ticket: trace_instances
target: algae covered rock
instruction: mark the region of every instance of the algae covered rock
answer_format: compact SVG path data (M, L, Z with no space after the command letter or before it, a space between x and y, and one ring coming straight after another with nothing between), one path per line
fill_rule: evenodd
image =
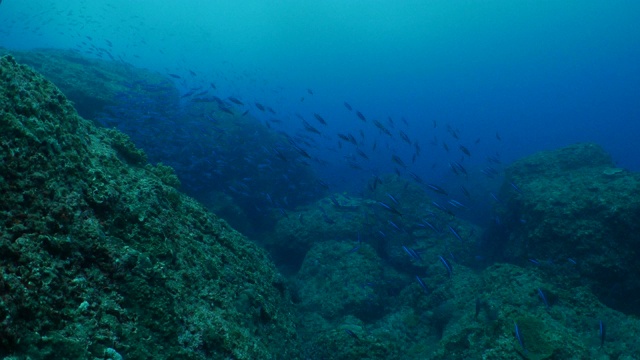
M78 359L83 358L141 359L158 358L187 359L222 358L248 359L297 358L299 354L289 301L281 279L263 252L213 215L175 189L179 183L168 167L145 165L144 153L136 149L125 136L112 130L99 129L80 117L58 89L38 74L9 57L0 60L0 320L0 354L34 358Z
M543 152L516 162L507 169L507 181L503 186L500 197L505 202L499 209L501 219L500 230L501 236L495 236L493 244L506 258L524 263L531 259L556 274L576 269L584 279L592 285L595 292L603 302L617 309L636 314L640 313L640 302L627 300L640 298L640 282L636 279L640 269L637 254L640 244L640 175L615 168L608 155L596 144L578 144L560 150Z

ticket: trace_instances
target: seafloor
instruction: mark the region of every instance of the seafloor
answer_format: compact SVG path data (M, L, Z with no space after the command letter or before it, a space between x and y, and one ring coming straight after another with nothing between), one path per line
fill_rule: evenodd
M640 256L640 175L616 168L607 154L596 144L579 144L518 160L507 168L496 211L498 220L484 230L459 219L448 219L464 241L424 227L412 229L414 258L391 240L353 243L354 229L376 228L377 203L369 198L329 194L274 219L273 227L251 241L210 211L221 209L211 201L204 206L179 191L180 182L169 166L147 164L147 156L124 134L79 117L75 104L86 118L114 101L116 90L103 84L115 83L119 72L102 63L51 51L14 54L0 59L0 354L5 359L612 359L636 359L640 351ZM420 188L390 174L373 192L409 193L403 217L419 216L432 201ZM294 256L283 276L273 263ZM82 81L82 71L100 75L99 82ZM229 222L243 223L241 212ZM455 259L443 253L443 241ZM444 218L431 219L437 228Z

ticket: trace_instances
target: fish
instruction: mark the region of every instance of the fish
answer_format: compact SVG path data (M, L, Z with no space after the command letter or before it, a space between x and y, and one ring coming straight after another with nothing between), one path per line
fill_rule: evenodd
M606 328L604 322L601 320L599 320L599 335L601 344L600 347L602 348L605 342L606 336Z
M416 279L418 282L421 288L427 293L428 293L428 289L422 280L418 275L416 275Z
M316 113L313 114L314 116L321 124L326 126L327 124L323 117Z
M388 220L388 224L392 226L393 228L399 232L403 232L403 230L396 224L392 221L390 220Z
M522 337L518 326L516 322L514 320L515 336L522 348L525 353L527 353L527 351L525 347L524 342Z
M170 73L168 75L173 78L180 79L181 79L181 76L176 74Z
M360 338L352 331L348 329L345 329L345 332L350 336L354 338L358 341L360 341Z
M475 314L474 318L477 319L480 312L482 306L482 302L479 297L476 297L475 302Z
M373 180L373 184L372 186L374 191L376 189L377 185L378 184L382 184L382 182L378 176L376 175L371 176L374 178Z
M304 120L302 120L304 128L308 131L313 133L320 134L322 133L317 129Z
M459 241L463 241L461 237L457 232L452 226L449 225L447 226L450 231Z
M458 171L464 174L464 175L468 175L468 173L466 169L458 162L449 163L452 168L455 168L454 172L457 171Z
M489 177L490 178L495 178L499 173L499 171L492 167L488 166L483 169L480 171Z
M369 160L369 158L361 149L357 148L356 151L357 154L367 160Z
M309 159L311 159L311 157L305 150L301 148L296 145L292 145L294 149L300 153L303 156Z
M412 249L403 245L402 247L407 254L412 258L417 261L421 261L422 260L418 253L416 252Z
M510 185L517 193L522 194L522 191L520 189L515 183L511 182L510 181Z
M234 97L231 96L227 98L233 103L239 105L244 105L244 103L238 99Z
M392 156L392 161L404 168L405 168L406 170L407 166L402 159L398 156L394 154Z
M449 196L448 195L447 191L442 188L441 187L434 184L427 184L427 187L433 191L440 194L447 196Z
M467 209L467 207L463 204L453 199L448 200L448 202L451 206L452 206L459 209Z
M399 216L402 216L402 213L401 213L396 209L383 202L379 201L377 203L385 209L390 212Z
M450 124L447 124L447 130L451 135L451 136L457 140L459 140L458 130L457 129L453 129Z
M182 95L181 98L185 98L190 96L194 94L196 92L192 90Z
M440 231L432 224L428 221L423 219L422 221L423 223L424 224L430 228L437 233L440 233Z
M381 131L387 135L392 137L392 135L390 131L381 123L377 120L373 120L374 125Z
M265 111L265 107L261 104L256 102L255 104L256 108L257 108L261 111L263 112Z
M366 122L366 118L365 117L360 111L356 111L356 114L358 118L364 122Z
M469 191L463 186L462 185L460 186L463 193L468 199L471 199L471 195Z
M343 103L346 108L350 111L352 111L352 106L348 103L346 101Z
M325 182L321 180L317 179L316 178L316 183L322 187L323 189L327 190L329 189L329 185Z
M330 195L329 197L334 206L335 206L340 209L341 205L337 200L334 195Z
M441 205L434 201L432 201L432 205L434 206L440 210L452 216L455 216L455 214L451 211L450 210L445 208Z
M393 201L395 205L399 205L398 201L390 194L389 193L385 193L387 197L388 197Z
M234 115L233 111L230 109L226 107L220 107L220 109L221 111L229 114Z
M425 183L424 182L421 177L420 177L416 174L412 172L409 172L409 174L417 183L421 184Z
M275 148L272 148L273 152L277 157L286 162L288 161L288 160L284 154L279 150Z
M469 149L462 145L459 145L459 149L466 155L470 157L471 155Z
M440 255L439 254L439 258L441 262L442 262L446 269L450 278L452 277L452 269L450 265L446 259Z
M487 159L490 163L501 164L501 162L499 154L494 155L496 156L487 156Z
M549 309L549 304L546 297L541 288L538 288L537 291L539 295L543 301L547 309L548 307Z
M408 136L404 131L400 130L399 133L400 136L402 140L409 144L411 144L411 141Z

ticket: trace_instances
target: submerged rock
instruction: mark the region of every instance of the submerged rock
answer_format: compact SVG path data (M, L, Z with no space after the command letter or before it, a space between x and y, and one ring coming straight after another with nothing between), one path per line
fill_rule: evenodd
M640 302L632 299L640 299L640 283L637 279L640 268L636 251L640 246L640 175L615 168L608 154L595 144L578 144L554 151L542 152L516 162L507 169L507 181L503 186L500 197L504 200L503 206L499 208L501 223L492 230L496 235L487 247L506 258L523 264L536 262L543 268L558 275L571 271L578 271L582 279L590 284L601 301L612 307L629 313L640 314Z
M263 251L199 205L174 189L180 184L170 167L146 165L146 156L118 131L98 128L81 118L59 90L38 74L7 56L0 59L0 269L0 354L34 358L189 359L220 358L249 359L298 358L299 351L287 294L281 279Z

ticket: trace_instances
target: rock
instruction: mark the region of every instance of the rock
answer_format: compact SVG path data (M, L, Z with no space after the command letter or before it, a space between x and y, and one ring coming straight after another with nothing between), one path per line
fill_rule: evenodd
M0 353L33 358L104 358L147 359L151 358L194 359L217 358L252 359L299 358L299 350L288 298L281 279L264 252L194 201L175 190L178 183L170 168L145 165L144 153L134 147L125 135L97 127L78 116L63 94L52 83L7 55L0 59L0 300Z
M498 209L502 223L488 230L496 234L484 248L498 249L499 256L523 264L533 259L552 271L561 272L578 270L584 281L588 281L601 301L616 309L630 313L640 314L640 302L627 300L640 298L640 283L636 280L640 267L636 254L640 244L640 175L614 168L609 156L596 144L580 144L553 151L542 152L516 162L507 169L507 180L502 187L500 197L505 203Z

